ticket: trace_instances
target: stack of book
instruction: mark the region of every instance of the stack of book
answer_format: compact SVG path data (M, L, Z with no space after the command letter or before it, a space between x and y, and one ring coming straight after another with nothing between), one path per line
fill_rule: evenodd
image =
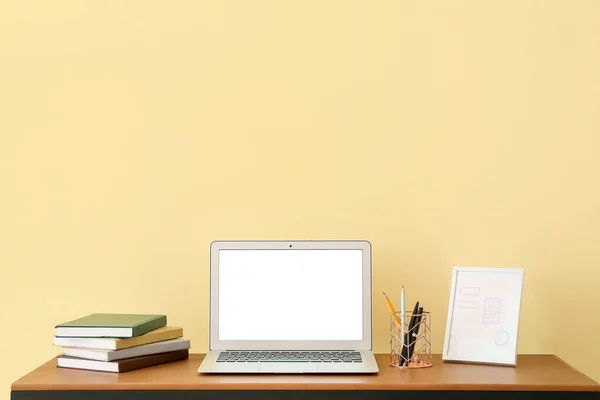
M58 356L58 367L113 372L118 373L185 359L189 356L190 341L183 338L183 329L179 327L168 326L166 315L132 314L92 314L81 318L60 324L55 327L54 345L63 347L62 354Z

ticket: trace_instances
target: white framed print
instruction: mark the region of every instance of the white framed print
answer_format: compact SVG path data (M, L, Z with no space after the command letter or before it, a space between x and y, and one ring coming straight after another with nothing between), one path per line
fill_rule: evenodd
M442 357L443 361L462 362L516 366L517 360L517 342L524 272L521 268L509 268L453 267L453 271L443 352Z

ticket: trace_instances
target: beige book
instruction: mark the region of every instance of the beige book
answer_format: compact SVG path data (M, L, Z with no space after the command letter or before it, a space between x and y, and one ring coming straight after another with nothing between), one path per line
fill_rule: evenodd
M183 329L178 327L165 326L139 336L130 338L102 338L80 337L54 337L54 345L65 347L111 350L117 350L178 338L183 337Z

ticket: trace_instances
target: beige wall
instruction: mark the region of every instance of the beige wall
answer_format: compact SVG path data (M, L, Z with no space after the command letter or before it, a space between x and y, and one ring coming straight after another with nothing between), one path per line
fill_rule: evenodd
M170 323L182 326L196 353L207 350L208 246L212 239L297 239L368 238L374 246L374 350L387 352L387 310L379 294L384 290L396 298L401 284L433 312L435 351L442 350L452 265L519 267L526 268L519 353L555 353L598 380L599 303L600 169L600 2L596 1L230 1L88 1L34 2L11 0L0 3L0 223L1 390L6 397L10 382L58 353L52 344L53 324L93 312L167 312Z

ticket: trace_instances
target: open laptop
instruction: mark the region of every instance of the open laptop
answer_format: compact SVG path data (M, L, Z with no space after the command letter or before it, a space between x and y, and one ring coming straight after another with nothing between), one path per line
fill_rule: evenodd
M371 244L366 241L214 241L210 248L210 340L209 351L197 370L202 373L375 373L379 370L372 351L371 322Z

